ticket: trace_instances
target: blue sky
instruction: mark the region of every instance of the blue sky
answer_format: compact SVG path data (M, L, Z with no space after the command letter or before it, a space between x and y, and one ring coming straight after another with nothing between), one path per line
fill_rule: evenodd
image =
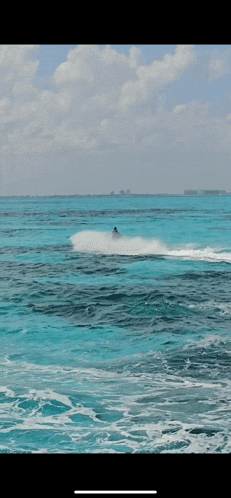
M0 195L35 195L105 193L129 188L134 193L182 193L185 188L216 188L231 191L231 45L10 45L0 47L0 144L1 150Z

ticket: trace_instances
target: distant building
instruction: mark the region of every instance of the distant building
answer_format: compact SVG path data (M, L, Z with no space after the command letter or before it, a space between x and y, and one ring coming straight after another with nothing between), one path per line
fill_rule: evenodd
M110 196L114 196L114 191L111 191L110 194Z
M184 195L198 195L198 190L184 190Z
M184 190L184 195L189 195L187 196L194 195L225 195L226 193L226 191L224 190L203 190L205 189L199 190L194 190L186 189L188 190Z
M203 195L223 195L227 192L224 190L202 190L198 192L201 193Z
M125 190L127 191L123 190L120 190L119 193L120 196L130 195L130 189Z

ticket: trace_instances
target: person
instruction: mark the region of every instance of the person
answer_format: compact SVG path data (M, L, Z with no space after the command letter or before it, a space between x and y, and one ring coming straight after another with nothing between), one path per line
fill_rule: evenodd
M112 236L115 237L122 237L122 235L118 232L117 227L114 227L113 231L112 229Z

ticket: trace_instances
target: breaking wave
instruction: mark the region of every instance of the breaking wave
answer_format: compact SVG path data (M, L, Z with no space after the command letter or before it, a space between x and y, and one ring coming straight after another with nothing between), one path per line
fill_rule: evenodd
M174 249L169 248L158 240L153 238L133 237L112 238L111 233L109 233L98 231L81 231L72 236L70 239L73 245L74 250L78 252L125 255L158 255L168 257L178 258L190 260L196 260L220 262L224 262L231 263L231 252L225 252L217 248L207 247L203 249L197 249L190 245L186 245L180 248Z

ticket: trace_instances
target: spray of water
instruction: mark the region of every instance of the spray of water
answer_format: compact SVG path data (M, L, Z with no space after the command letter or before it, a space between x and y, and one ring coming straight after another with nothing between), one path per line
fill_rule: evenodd
M113 238L110 233L107 233L99 231L81 231L72 236L70 239L73 245L74 251L81 252L107 254L130 255L159 255L177 258L192 260L214 261L219 262L226 262L231 263L231 253L227 252L222 252L218 249L207 247L203 249L196 249L189 245L175 249L168 247L156 239L139 237L131 237Z

